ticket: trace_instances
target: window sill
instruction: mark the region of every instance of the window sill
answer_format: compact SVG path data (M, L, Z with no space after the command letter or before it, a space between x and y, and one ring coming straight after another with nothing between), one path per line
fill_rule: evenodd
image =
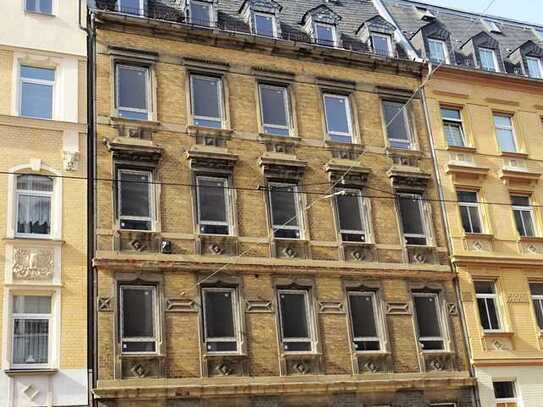
M127 118L123 118L116 115L112 115L111 114L110 119L113 123L122 123L134 126L136 126L148 128L155 128L159 126L161 122L151 120L131 119Z
M219 136L229 138L234 132L234 130L229 128L218 128L206 127L194 125L187 125L187 133L192 136L205 135Z
M25 10L25 14L41 16L48 17L55 17L55 14L51 12L52 13L38 11L32 10Z
M6 375L11 377L15 376L32 375L53 375L57 373L59 369L51 368L12 368L4 370Z
M483 337L512 337L514 336L514 332L510 331L506 331L494 330L493 331L489 330L484 330L483 333Z
M520 236L519 239L520 242L533 243L543 243L543 237L539 236Z
M66 241L59 239L48 238L30 237L14 236L16 237L4 238L3 241L10 243L14 243L31 242L35 244L43 244L53 246L62 246Z
M305 352L301 352L297 351L289 352L282 351L281 353L281 357L288 360L289 359L309 358L313 358L322 357L323 355L322 353L318 352L309 351Z
M356 148L361 149L363 148L363 144L362 144L357 141L347 142L343 142L335 141L330 139L326 139L325 141L325 145L329 147L331 147L342 148L340 147L346 148L348 147L356 149Z
M422 156L422 152L417 148L407 148L405 149L388 146L387 145L386 150L387 155L396 155L400 154L403 155L407 155L415 157L419 157Z
M494 238L494 234L488 233L469 233L465 232L464 234L464 238L467 239L478 239L493 240Z
M528 158L529 156L529 154L528 153L520 152L511 152L501 151L500 154L502 157L519 158Z
M157 353L120 353L119 356L122 359L136 359L145 358L162 359L166 358L166 355Z
M240 358L238 359L248 358L248 354L247 353L233 352L210 352L204 351L203 354L203 358L208 358L206 359L215 358Z
M477 151L476 147L468 146L456 146L448 145L446 149L446 150L450 151L463 152L473 153Z
M283 135L278 135L262 132L258 134L259 139L263 140L264 141L285 142L289 142L294 144L298 144L301 140L301 138L297 136L291 135L293 134L282 136Z

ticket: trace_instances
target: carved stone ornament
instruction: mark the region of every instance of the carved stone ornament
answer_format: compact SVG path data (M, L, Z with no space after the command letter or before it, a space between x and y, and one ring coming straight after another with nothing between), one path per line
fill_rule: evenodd
M323 300L318 302L319 310L320 313L336 314L340 314L344 313L344 305L343 301L339 300Z
M247 371L247 361L246 357L241 355L227 356L213 356L207 355L204 362L204 374L208 376L216 377L239 376L244 376Z
M410 315L411 313L410 306L409 308L409 303L405 302L390 302L386 303L386 314L391 315Z
M79 152L73 151L63 151L63 162L64 170L67 171L77 171L79 168L80 156Z
M166 312L197 312L197 309L195 301L189 298L166 298Z
M354 363L355 373L360 374L365 374L384 373L392 371L392 360L389 353L381 352L361 352L353 355L355 364Z
M402 190L407 191L405 190L417 191L421 192L426 190L431 175L416 171L403 171L396 169L391 169L388 171L388 175L391 180L392 184L395 189Z
M217 149L221 151L215 151L215 148L204 149L203 147L198 148L194 147L186 154L190 164L191 169L196 170L210 170L231 173L238 159L238 156L233 154L228 153L225 149Z
M40 392L33 384L30 384L23 389L23 393L28 399L28 400L32 401L36 399L39 396Z
M423 353L423 356L425 364L425 371L432 372L449 371L454 369L454 358L452 353L446 352L441 353L434 353L436 354L428 353Z
M262 156L258 163L262 170L264 176L268 178L281 179L299 180L302 178L306 168L307 162L294 159L288 159L276 157Z
M320 356L316 355L309 355L305 356L288 357L282 360L282 368L286 375L297 375L318 374L321 370L321 360Z
M283 248L282 253L286 256L284 257L293 258L297 257L297 253L295 249L293 247L289 246Z
M449 315L453 315L454 316L458 315L458 309L457 304L453 303L448 303L447 306L447 310Z
M273 312L273 306L271 301L270 300L260 299L250 299L246 301L246 312L251 313L264 313Z
M334 184L337 183L339 187L343 185L356 186L361 188L367 185L369 174L370 176L370 170L362 167L352 167L328 162L325 166L325 170L328 174L330 182Z
M112 297L99 297L98 300L98 311L101 312L110 312L113 310L112 303L113 300Z
M131 369L131 371L136 377L141 378L145 377L147 373L143 365L141 364L135 364Z
M146 163L156 165L162 156L163 149L155 144L150 140L144 140L139 138L125 137L116 137L114 140L106 140L107 149L112 153L114 161L126 161Z
M12 267L13 277L20 280L44 280L49 279L52 277L54 269L54 254L52 249L15 248L13 252L13 263Z

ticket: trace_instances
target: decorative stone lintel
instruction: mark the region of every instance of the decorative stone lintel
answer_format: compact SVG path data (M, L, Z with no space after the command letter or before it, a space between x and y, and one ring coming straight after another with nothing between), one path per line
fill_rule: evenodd
M112 140L107 140L106 145L108 149L112 154L115 161L126 161L150 163L157 164L162 155L163 148L155 144L150 140L146 140L137 138L125 137L117 137Z
M368 179L372 170L358 166L354 167L339 163L332 160L325 164L324 168L327 173L331 183L339 183L341 179L345 180L340 185L347 185L356 186L361 188L367 185Z
M423 371L427 372L431 372L450 371L455 370L454 359L454 353L447 351L441 352L421 352L422 359L423 363Z
M357 161L364 150L364 146L360 144L352 143L343 143L335 142L328 140L324 142L327 148L327 149L331 151L333 159L342 160L350 160Z
M191 125L187 127L187 134L195 138L198 145L221 147L225 148L227 144L227 141L231 139L234 130L228 129L220 129L203 127Z
M533 191L536 187L541 177L541 173L533 172L520 169L516 169L504 168L499 171L499 177L508 188L518 191L525 191L529 192Z
M196 303L193 299L189 298L166 298L166 307L165 312L174 312L178 313L185 312L198 312L197 308Z
M387 301L385 310L387 315L411 315L411 311L410 306L408 302L388 302Z
M208 354L203 355L202 362L202 370L204 377L218 377L239 376L243 376L247 375L248 369L248 359L247 355L243 354L219 355Z
M309 374L313 375L321 373L322 368L322 355L317 353L311 354L285 354L281 355L280 359L281 375L284 376L308 375Z
M422 192L426 190L429 181L432 175L424 173L420 170L414 171L409 171L397 168L398 167L393 167L387 171L387 176L391 179L392 185L395 189L400 190L410 190L418 192Z
M344 314L345 312L344 302L341 300L320 300L318 301L319 313L324 314Z
M258 163L265 177L273 179L292 179L299 180L302 178L308 163L284 154L266 154L259 158Z
M230 172L232 171L234 166L238 159L238 156L227 152L226 149L218 148L197 148L200 146L194 146L186 154L190 164L191 169L196 170L214 170Z
M246 299L246 313L273 313L273 304L271 300L261 299Z
M353 352L353 369L355 374L368 374L387 373L392 371L392 360L390 352Z
M153 132L157 131L160 125L159 122L147 120L143 120L127 119L115 116L111 116L111 126L118 130L118 137L124 137L132 139L151 140Z
M342 242L340 249L341 255L342 260L353 262L373 262L377 261L377 251L374 243L370 243L346 242Z

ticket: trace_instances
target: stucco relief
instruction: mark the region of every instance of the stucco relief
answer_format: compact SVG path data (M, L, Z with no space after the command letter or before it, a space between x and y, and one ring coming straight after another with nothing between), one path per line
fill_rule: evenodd
M54 255L53 250L49 249L16 248L15 248L14 247L13 256L12 272L14 279L23 280L42 280L49 279L52 277L54 269Z

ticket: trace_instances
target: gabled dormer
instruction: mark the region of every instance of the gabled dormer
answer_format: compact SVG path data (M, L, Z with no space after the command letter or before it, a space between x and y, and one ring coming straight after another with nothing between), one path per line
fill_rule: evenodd
M181 0L181 6L184 13L186 21L191 24L198 26L208 27L212 27L216 26L218 17L218 0Z
M436 17L435 13L433 11L426 7L413 5L412 7L413 7L416 13L420 20L425 21L433 21Z
M396 56L394 36L395 27L379 15L366 20L363 24L362 23L356 32L356 34L363 43L367 44L369 49L374 53L380 55L392 57Z
M475 61L475 66L483 70L493 72L505 72L505 68L498 41L485 31L483 31L468 39L460 48L465 54L472 55Z
M251 32L256 35L276 38L281 36L280 21L279 17L282 7L280 4L273 0L245 0L240 9L240 13L251 28Z
M316 44L325 46L336 47L341 45L340 34L337 25L341 19L341 17L331 9L325 5L320 5L305 13L302 19L302 25L304 26L304 30L308 33Z
M418 49L422 57L429 60L435 64L450 64L455 62L455 60L449 32L445 26L439 20L435 19L422 27L412 36L411 41L417 50Z
M520 66L523 74L532 78L543 79L543 48L534 42L529 40L513 51L509 54L509 59L512 63Z

